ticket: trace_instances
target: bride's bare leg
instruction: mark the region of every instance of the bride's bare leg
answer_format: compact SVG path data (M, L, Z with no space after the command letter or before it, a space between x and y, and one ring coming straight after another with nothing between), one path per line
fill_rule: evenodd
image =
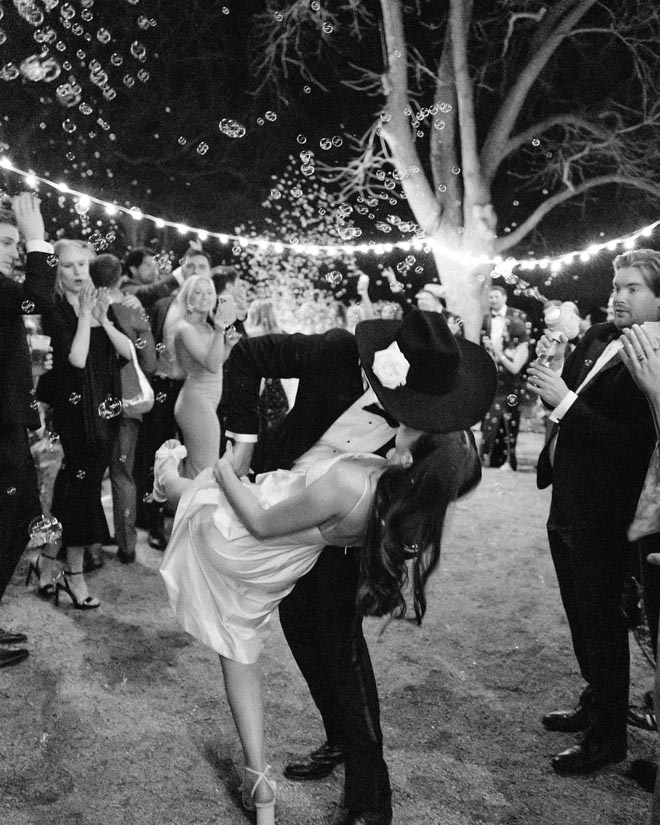
M228 701L241 743L246 766L260 773L266 770L266 763L264 757L264 718L261 669L259 661L253 664L243 664L226 658L220 655ZM260 782L255 789L254 802L270 802L273 798L273 790L264 782Z
M179 476L174 472L169 472L162 478L160 482L166 498L166 503L175 511L181 497L187 488L192 483L192 479L183 478Z

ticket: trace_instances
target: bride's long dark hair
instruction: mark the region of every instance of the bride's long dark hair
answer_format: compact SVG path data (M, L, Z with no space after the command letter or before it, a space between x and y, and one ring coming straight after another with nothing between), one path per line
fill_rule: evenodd
M439 562L442 536L448 504L475 488L481 478L481 464L472 432L468 430L441 434L426 434L420 437L411 450L413 462L409 467L394 466L384 471L378 481L374 497L373 507L361 556L358 606L363 614L379 616L391 614L398 618L405 615L407 607L403 592L410 579L412 603L417 623L421 624L426 608L425 584Z

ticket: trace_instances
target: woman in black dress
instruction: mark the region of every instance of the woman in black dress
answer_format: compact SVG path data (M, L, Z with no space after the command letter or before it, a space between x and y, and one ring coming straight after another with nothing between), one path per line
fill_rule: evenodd
M117 434L121 409L120 365L131 357L130 340L114 326L107 290L95 290L89 276L89 262L94 256L92 249L82 241L60 240L55 246L58 262L55 308L43 320L44 332L51 336L54 353L54 369L40 384L39 397L52 406L53 425L60 437L65 460L55 485L52 512L62 524L68 569L57 577L55 584L56 602L61 591L67 592L77 609L94 609L101 603L89 594L83 572L84 550L94 544L107 543L109 535L101 500L101 485L109 460L112 443ZM42 556L38 564L40 591L52 577L54 561Z

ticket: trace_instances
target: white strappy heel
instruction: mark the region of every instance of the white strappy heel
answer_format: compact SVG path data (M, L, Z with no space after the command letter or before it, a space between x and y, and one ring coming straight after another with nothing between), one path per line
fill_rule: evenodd
M244 776L243 783L240 788L244 808L249 811L256 810L257 818L257 825L274 825L275 821L275 807L277 784L268 775L271 768L267 765L264 771L260 772L248 767L244 767ZM265 783L272 793L272 800L265 802L257 802L254 798L255 791L261 782ZM249 775L257 778L249 788L248 775Z

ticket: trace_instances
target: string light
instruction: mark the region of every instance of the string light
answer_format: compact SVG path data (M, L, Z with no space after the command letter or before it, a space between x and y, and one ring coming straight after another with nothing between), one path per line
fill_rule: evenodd
M467 266L483 266L490 265L510 273L516 268L526 271L539 271L555 275L564 267L572 265L576 260L585 263L598 256L602 251L613 252L618 248L632 249L641 238L649 238L660 224L658 220L628 235L615 238L596 244L591 244L584 250L576 250L553 257L517 259L513 257L470 255L445 246L432 238L390 243L334 244L292 243L260 237L253 237L213 231L168 220L144 212L137 206L125 207L73 189L63 182L55 182L17 168L3 155L0 159L0 168L17 175L23 179L27 187L34 189L41 183L74 198L85 210L93 204L103 207L108 215L126 214L136 221L149 220L159 229L174 228L182 235L196 235L201 242L213 237L223 245L238 243L243 248L254 246L281 254L287 249L300 253L312 255L364 254L369 253L379 256L387 255L396 250L406 252L411 250L428 254L434 251Z

